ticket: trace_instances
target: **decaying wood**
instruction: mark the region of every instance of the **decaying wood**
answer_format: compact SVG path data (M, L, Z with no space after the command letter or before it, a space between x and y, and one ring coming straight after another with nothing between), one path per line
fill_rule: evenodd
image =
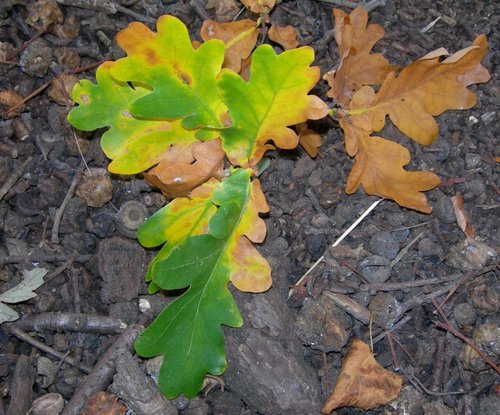
M36 372L35 368L32 364L31 359L24 355L20 355L14 371L14 375L10 390L10 394L11 398L7 413L11 415L26 415L30 408L33 394L33 386Z

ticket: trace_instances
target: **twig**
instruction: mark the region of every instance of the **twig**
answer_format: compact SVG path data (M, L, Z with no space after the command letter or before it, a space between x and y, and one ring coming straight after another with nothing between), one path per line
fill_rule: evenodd
M352 232L352 230L356 228L364 219L367 216L374 210L376 206L385 199L378 199L340 236L331 246L331 248L335 247L340 244L340 242ZM289 292L288 298L290 297L295 287L300 286L304 284L307 277L325 258L325 254L323 254L306 272L292 288Z
M392 334L388 332L387 334L386 332L386 338L388 342L390 352L392 360L393 369L395 372L399 372L401 368L400 369L399 361L397 357L394 346Z
M375 337L373 339L373 344L375 344L384 338L387 334L392 332L398 329L404 325L412 319L412 318L413 317L408 315L400 320L396 323L389 329L384 331Z
M91 369L87 366L80 363L62 353L43 343L35 339L22 330L14 326L11 326L9 332L21 340L42 351L61 360L62 360L86 373L90 373Z
M93 256L89 254L75 256L69 255L35 255L37 254L25 256L23 255L14 255L5 257L0 259L0 266L3 266L7 264L16 264L25 261L29 261L33 263L42 262L52 263L57 262L62 262L66 261L71 257L73 262L82 263L89 261Z
M118 334L123 332L127 325L120 320L105 316L100 316L77 313L57 313L47 312L49 313L31 314L26 314L20 319L13 324L17 328L27 331L34 331L38 332L51 331L68 331L86 333L111 334Z
M51 234L51 242L54 244L59 244L60 240L58 235L59 227L63 214L69 202L73 196L76 187L81 176L82 170L82 165L77 171L73 178L73 179L66 195L61 205L57 210L54 218L54 222Z
M390 268L393 268L403 257L408 251L414 243L418 241L424 234L426 232L421 232L415 237L399 252L395 258L390 264Z
M58 276L63 272L71 267L74 261L74 255L69 257L65 263L58 267L47 275L44 279L44 283L46 284L47 283Z
M15 169L0 189L0 199L1 201L10 189L24 173L27 167L34 158L30 155L22 164Z
M439 396L458 395L466 393L462 391L450 392L435 392L428 389L424 386L420 380L413 375L409 373L405 372L403 372L406 377L416 388L420 387L423 391L429 395L434 396Z
M131 325L123 332L113 344L98 361L92 371L84 380L73 395L64 409L61 415L78 415L85 405L89 397L96 391L103 390L108 386L116 372L116 367L114 361L117 357L130 350L134 341L142 329L141 325Z
M457 278L457 274L451 274L445 277L437 277L412 281L393 283L379 283L363 284L358 287L362 291L394 291L405 290L422 286L440 284L448 282L453 281Z
M435 323L436 327L443 329L447 331L464 342L480 355L485 361L488 364L500 375L500 368L484 353L480 349L474 342L452 327L447 324L438 321Z

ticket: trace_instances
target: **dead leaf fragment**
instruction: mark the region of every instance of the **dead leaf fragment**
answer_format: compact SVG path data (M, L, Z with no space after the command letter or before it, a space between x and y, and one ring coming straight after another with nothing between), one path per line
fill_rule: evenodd
M74 86L78 81L78 79L75 75L69 74L63 74L53 81L49 90L48 95L50 99L60 105L66 105L70 106L72 104L71 93Z
M451 197L451 200L457 221L459 227L464 233L469 241L473 240L474 234L474 229L473 229L468 216L463 207L463 199L460 192L455 195L455 196Z
M304 149L310 157L315 158L318 154L318 149L322 144L322 140L320 134L312 130L307 127L307 123L301 123L296 126L299 136L299 143Z
M162 157L159 164L148 172L144 174L145 179L153 186L161 190L164 195L168 197L177 197L186 196L195 188L211 177L220 177L222 173L224 155L219 138L211 141L204 142L192 143L186 146L171 146L169 149Z
M273 9L276 3L276 0L241 0L241 1L246 8L250 9L253 13L260 14L265 14L269 12L269 11Z
M226 48L223 66L233 70L238 74L241 69L243 60L249 57L257 42L259 32L257 29L257 22L250 19L247 19L238 21L225 23L220 23L210 20L204 21L200 33L201 37L205 41L212 39L220 39L227 45L232 45Z
M403 378L383 368L375 359L368 345L358 339L354 339L345 357L334 389L321 411L322 414L329 414L335 409L348 406L365 410L369 410L386 404L397 397L402 387Z
M24 109L24 105L20 104L23 102L23 97L16 92L12 90L5 90L0 92L0 105L2 109L2 114L3 118L13 118L19 116ZM9 111L11 108L15 108L15 110Z
M102 415L123 415L127 412L127 408L125 404L118 401L118 398L114 395L101 391L97 391L91 395L87 405L82 411L79 415L93 415L97 414Z
M388 73L396 69L379 53L371 53L372 48L384 35L384 29L379 24L368 24L368 13L361 7L356 9L349 15L338 9L334 10L335 23L334 36L339 49L341 60L336 71L332 71L325 74L324 78L331 88L327 95L332 98L338 103L347 106L354 91L365 85L381 84Z
M281 45L285 50L294 49L298 46L299 42L297 40L297 32L295 28L289 25L284 27L273 24L272 25L268 33L269 38L273 41Z

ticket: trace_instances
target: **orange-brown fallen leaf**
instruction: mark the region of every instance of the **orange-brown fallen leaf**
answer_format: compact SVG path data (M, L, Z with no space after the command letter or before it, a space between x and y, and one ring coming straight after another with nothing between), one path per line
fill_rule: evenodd
M457 219L457 223L460 228L464 233L469 241L473 240L474 234L474 230L471 225L470 220L463 207L463 199L460 193L457 193L455 196L451 197L451 200L456 218Z
M410 162L410 155L408 150L399 144L380 137L363 136L360 134L357 141L358 149L353 167L345 189L348 194L354 193L361 184L367 194L389 198L396 201L399 205L426 213L430 213L432 211L423 192L431 189L439 185L441 179L435 174L429 171L409 172L402 168Z
M468 109L476 104L476 95L466 87L471 84L487 82L490 78L488 71L480 64L487 51L487 38L483 34L474 41L472 46L461 50L443 61L439 61L445 51L441 49L431 53L405 67L397 77L396 72L390 72L377 93L369 86L364 86L355 92L349 106L351 121L354 125L370 132L378 132L384 128L387 114L399 130L422 145L431 145L438 136L438 126L434 117L450 109Z
M246 19L238 21L225 23L220 23L210 20L204 20L200 33L203 40L206 41L210 39L220 39L227 45L232 45L226 48L223 66L233 70L239 74L242 66L242 60L247 59L256 45L259 33L257 29L257 22L250 19Z
M372 409L386 404L397 397L402 387L403 378L383 368L375 359L371 351L369 346L360 340L354 339L351 344L347 354L345 357L334 389L321 411L322 414L330 414L334 409L347 406L354 407L365 410Z
M339 49L341 60L337 70L326 73L324 77L331 88L327 95L335 100L339 104L347 106L354 91L365 85L381 84L388 73L396 69L379 53L371 53L372 48L384 35L384 29L379 24L368 24L368 15L365 9L358 7L349 16L338 8L333 11L335 19L334 36Z
M304 149L310 157L315 158L318 154L318 149L322 144L322 140L320 135L316 131L312 130L307 127L307 123L301 123L296 126L299 136L299 143Z
M289 25L284 27L273 24L272 25L268 33L269 38L273 41L281 45L285 50L294 49L298 46L297 35L295 28Z
M211 177L220 177L222 173L224 155L219 138L211 141L194 143L184 146L180 145L172 146L165 153L157 166L152 169L147 173L144 173L144 178L153 186L159 189L168 197L175 197L186 196L196 187Z
M269 11L273 9L276 3L276 0L241 0L241 1L246 8L250 9L253 13L262 14L268 13Z

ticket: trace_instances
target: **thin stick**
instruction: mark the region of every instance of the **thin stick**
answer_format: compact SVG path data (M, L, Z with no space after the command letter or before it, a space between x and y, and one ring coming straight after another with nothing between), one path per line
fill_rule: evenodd
M0 200L4 199L3 198L7 193L10 189L24 173L24 172L26 168L33 159L33 157L29 156L23 163L14 170L7 180L2 186L0 189Z
M73 262L84 263L88 261L92 258L91 254L80 255L76 256L68 255L36 255L31 256L21 255L14 255L5 257L0 259L0 266L3 266L7 264L17 264L24 261L29 261L33 263L40 262L46 262L50 263L59 262L63 262L67 261L71 257ZM47 279L44 280L47 281Z
M376 206L385 199L378 199L340 236L330 247L333 248L340 244L340 242L352 232L364 219L367 216L374 210ZM324 260L326 254L323 254L306 272L292 288L289 292L289 298L293 291L294 287L301 286L306 277Z
M82 168L79 168L73 179L66 195L61 205L57 210L55 215L54 222L51 234L51 242L54 244L59 244L60 240L58 235L59 227L63 214L69 202L73 196L76 187L80 179L81 173Z
M394 260L390 263L390 267L393 268L403 257L408 251L415 242L416 242L424 235L425 231L420 233L415 237L399 252Z
M60 352L28 335L27 333L11 325L9 332L21 340L42 351L48 354L66 362L71 365L78 368L83 372L87 374L91 372L91 368L76 361L72 358L66 356L66 354Z
M500 376L500 368L484 353L480 349L472 340L468 338L458 331L449 325L438 321L435 323L436 327L441 328L447 331L464 342L468 345L482 357L488 365L489 364Z

